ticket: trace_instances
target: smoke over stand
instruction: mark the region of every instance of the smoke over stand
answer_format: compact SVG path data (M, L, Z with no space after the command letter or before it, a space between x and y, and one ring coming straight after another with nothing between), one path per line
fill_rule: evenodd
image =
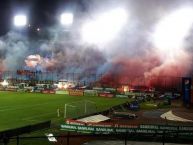
M64 78L66 73L76 73L81 74L79 80L85 80L84 76L87 72L103 74L101 82L110 82L109 84L114 85L113 83L123 84L132 82L134 84L145 81L147 85L155 84L155 77L162 77L166 76L175 77L184 76L191 73L192 57L192 49L186 46L191 46L192 38L190 33L192 28L193 21L193 17L192 13L193 5L187 7L178 1L170 2L158 1L160 7L153 2L142 1L143 5L136 1L128 1L124 0L119 3L115 1L105 1L101 3L97 1L91 2L86 6L88 10L84 12L77 10L73 15L63 16L66 23L72 24L67 31L63 26L57 25L45 28L38 32L44 36L36 41L27 38L16 32L10 32L0 38L0 53L1 51L0 64L2 70L16 70L19 68L25 68L44 72L49 71L53 71L59 74L59 78ZM180 6L174 8L175 4Z

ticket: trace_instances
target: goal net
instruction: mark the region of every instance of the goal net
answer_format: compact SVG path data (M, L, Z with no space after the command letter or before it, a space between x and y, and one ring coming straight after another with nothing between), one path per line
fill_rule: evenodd
M94 113L98 112L97 111L96 103L92 101L88 100L82 100L84 101L79 101L65 104L64 109L64 118L73 118L82 116L87 115Z

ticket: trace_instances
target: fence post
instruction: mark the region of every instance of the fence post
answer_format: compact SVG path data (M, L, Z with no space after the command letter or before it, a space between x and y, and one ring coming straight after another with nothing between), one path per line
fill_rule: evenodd
M17 145L19 145L19 136L17 136Z
M125 145L127 145L127 136L128 136L126 131L125 138Z
M69 141L70 133L68 130L67 137L67 145L69 145Z
M164 130L162 138L163 139L162 142L163 140L163 145L165 145L165 130Z
M4 134L3 141L4 145L8 145L9 141L9 138L5 135Z

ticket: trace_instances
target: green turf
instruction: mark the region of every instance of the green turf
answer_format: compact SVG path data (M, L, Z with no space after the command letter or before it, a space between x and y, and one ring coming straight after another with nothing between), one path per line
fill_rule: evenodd
M158 108L157 103L156 103L152 101L148 101L146 102L142 102L140 105L140 109L145 110L153 110Z
M59 126L64 120L65 119L61 116L62 117L57 117L57 110L58 106L62 111L64 107L64 104L83 100L88 100L92 101L96 103L97 109L98 111L106 109L114 105L120 104L128 100L129 99L119 98L112 98L114 99L92 96L71 96L67 95L45 94L40 94L16 92L0 92L0 131L1 131L13 128L21 127L29 124L33 124L44 121L51 120L54 125L59 127Z

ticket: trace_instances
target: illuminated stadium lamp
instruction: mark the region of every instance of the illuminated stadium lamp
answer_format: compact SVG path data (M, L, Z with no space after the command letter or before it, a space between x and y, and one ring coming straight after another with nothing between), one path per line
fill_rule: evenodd
M23 27L27 25L27 17L24 15L18 15L14 16L14 25L17 27Z
M35 29L39 32L40 30L40 28Z
M68 85L66 83L64 86L64 89L67 89L68 87Z
M129 91L129 87L127 86L123 86L123 88L124 92L125 92Z
M2 83L1 81L2 86L4 86L5 87L9 85L9 84L5 79Z
M72 13L65 13L61 14L60 20L61 24L65 26L69 26L73 24L73 19L74 17Z
M88 43L95 43L93 44L108 42L110 41L116 36L126 23L128 18L128 14L126 10L121 8L118 8L114 9L99 15L95 19L84 24L82 28L82 40Z

